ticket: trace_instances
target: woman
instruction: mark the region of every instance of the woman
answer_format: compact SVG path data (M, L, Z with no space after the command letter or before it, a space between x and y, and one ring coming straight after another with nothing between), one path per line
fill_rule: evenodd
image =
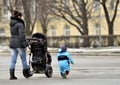
M67 48L65 44L63 44L59 50L58 55L57 53L57 58L60 70L61 75L63 78L67 78L68 73L69 75L70 67L70 63L73 64L74 64L74 63L69 53L68 51L67 53Z
M33 75L32 74L30 71L30 69L28 65L27 66L26 53L26 48L28 45L25 35L25 25L23 20L22 19L22 13L17 11L15 11L14 10L13 15L11 18L10 25L10 30L11 36L10 43L11 55L10 70L9 68L10 74L10 80L18 79L17 78L15 75L15 67L17 59L18 54L19 54L22 61L23 70L23 74L25 78L27 78Z

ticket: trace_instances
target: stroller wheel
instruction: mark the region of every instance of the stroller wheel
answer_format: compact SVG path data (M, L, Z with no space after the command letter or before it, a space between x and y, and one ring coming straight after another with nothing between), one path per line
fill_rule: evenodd
M45 75L49 78L51 78L53 73L53 70L51 66L50 65L46 66L46 68Z

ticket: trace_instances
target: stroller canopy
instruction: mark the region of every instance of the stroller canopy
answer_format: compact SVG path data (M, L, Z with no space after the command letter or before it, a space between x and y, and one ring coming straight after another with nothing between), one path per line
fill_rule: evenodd
M32 38L36 38L46 40L46 36L42 33L36 33L32 35Z

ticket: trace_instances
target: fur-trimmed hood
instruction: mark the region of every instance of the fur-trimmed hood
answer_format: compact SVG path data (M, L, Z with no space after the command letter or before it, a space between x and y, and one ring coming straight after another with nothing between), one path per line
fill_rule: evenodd
M10 24L10 26L14 26L15 24L19 22L20 23L22 23L25 27L25 24L23 20L19 18L13 17L9 18L11 19Z

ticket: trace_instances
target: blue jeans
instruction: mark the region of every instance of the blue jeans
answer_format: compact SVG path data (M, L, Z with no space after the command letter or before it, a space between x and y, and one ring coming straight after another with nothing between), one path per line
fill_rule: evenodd
M14 69L17 61L18 54L19 54L22 61L23 70L24 69L30 68L29 67L27 64L26 56L26 52L25 48L11 48L11 58L10 65L10 69Z

